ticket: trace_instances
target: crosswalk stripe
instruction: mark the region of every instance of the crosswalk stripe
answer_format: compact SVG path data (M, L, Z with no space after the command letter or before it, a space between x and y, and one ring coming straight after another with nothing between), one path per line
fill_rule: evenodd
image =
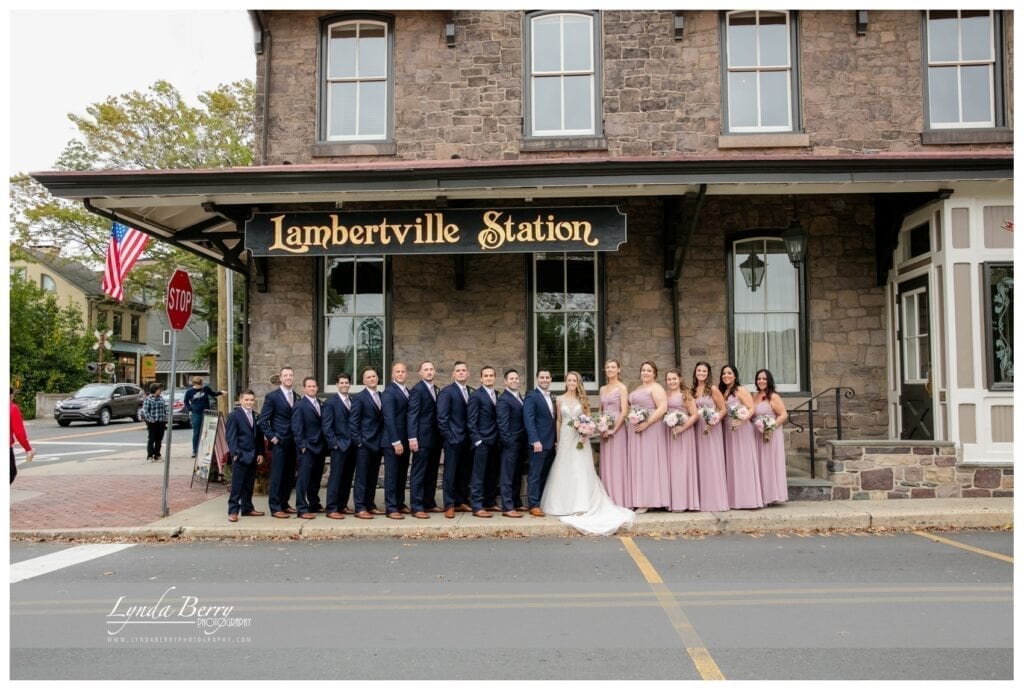
M11 564L10 568L12 584L105 556L130 548L133 544L88 544L74 547L24 561Z

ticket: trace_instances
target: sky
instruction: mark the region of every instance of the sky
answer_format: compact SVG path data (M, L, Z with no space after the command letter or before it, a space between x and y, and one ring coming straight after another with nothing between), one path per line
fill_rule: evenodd
M8 78L8 168L9 173L50 170L67 142L77 133L67 116L69 112L85 116L87 105L134 90L144 91L157 80L166 80L179 90L187 102L198 105L197 94L246 77L255 81L255 59L252 28L245 9L171 11L155 10L98 9L78 11L17 9L8 12L10 44Z

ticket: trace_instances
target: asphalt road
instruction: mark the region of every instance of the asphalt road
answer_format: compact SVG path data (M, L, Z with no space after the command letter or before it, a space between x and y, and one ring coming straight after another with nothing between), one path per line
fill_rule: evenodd
M26 420L26 428L32 447L37 451L33 464L44 465L86 461L90 458L133 449L141 449L141 455L145 455L147 433L146 424L126 419L113 420L106 427L84 422L76 422L67 427L61 427L51 418ZM172 433L174 443L191 438L191 428L176 427ZM25 456L19 445L16 450L16 461L20 466Z
M1012 679L1012 533L974 531L928 535L722 536L700 539L625 538L198 542L135 545L91 560L45 572L46 560L77 553L64 544L11 543L11 677L15 679L529 679Z

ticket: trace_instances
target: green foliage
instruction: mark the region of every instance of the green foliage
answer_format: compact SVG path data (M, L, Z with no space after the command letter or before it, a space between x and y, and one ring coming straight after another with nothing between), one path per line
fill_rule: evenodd
M28 418L34 415L35 393L72 392L91 379L85 368L91 356L92 338L86 333L83 318L77 306L60 307L54 295L13 274L10 279L10 354L9 367L11 379L22 381L16 400Z

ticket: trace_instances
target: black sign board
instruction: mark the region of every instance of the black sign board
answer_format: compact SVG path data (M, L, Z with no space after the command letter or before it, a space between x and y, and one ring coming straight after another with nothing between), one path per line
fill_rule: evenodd
M464 254L557 251L616 251L626 240L626 216L615 207L567 207L563 208L465 209L365 211L325 213L260 213L245 223L245 246L253 256L307 256L373 254Z

